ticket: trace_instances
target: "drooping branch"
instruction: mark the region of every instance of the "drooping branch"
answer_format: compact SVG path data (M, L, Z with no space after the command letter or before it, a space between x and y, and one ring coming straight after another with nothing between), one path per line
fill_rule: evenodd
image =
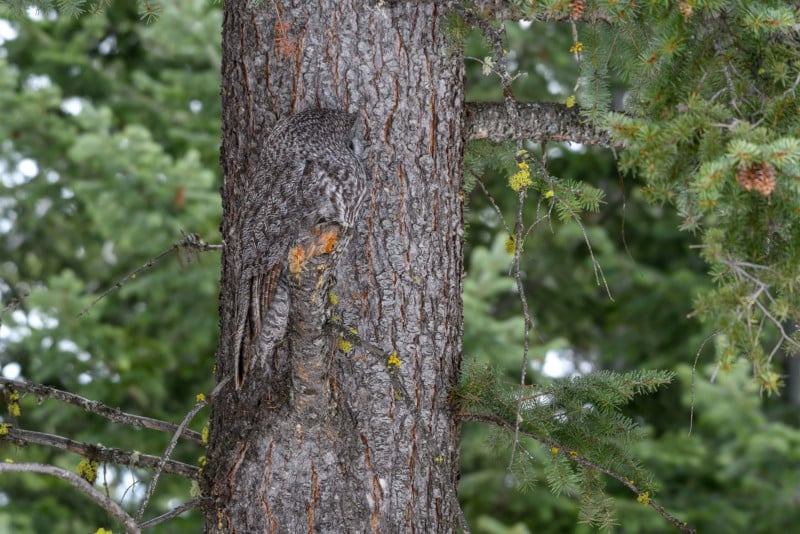
M41 445L69 451L99 462L104 462L133 467L156 468L163 459L160 457L77 441L57 435L7 427L5 435L0 436L0 441L8 441L19 446ZM199 472L198 468L191 465L173 460L168 460L163 467L164 472L185 477L191 479L197 479Z
M474 413L462 413L458 415L464 421L472 421L494 425L511 433L518 433L545 445L555 454L559 454L586 468L601 472L616 480L636 494L639 502L655 509L658 513L682 532L686 534L696 534L696 531L685 523L669 513L665 508L650 498L649 494L635 485L635 483L621 474L594 462L565 447L551 438L540 435L524 430L500 417L493 415Z
M577 107L568 108L565 104L551 103L514 103L519 121L516 125L508 113L506 102L491 103L473 102L467 104L465 118L466 140L488 139L493 142L501 142L514 139L519 127L522 137L536 141L570 142L605 147L621 147L622 145L613 141L607 131L594 127L583 120Z
M127 413L99 402L92 400L61 390L40 384L13 380L0 377L0 385L9 386L18 391L34 394L39 397L49 398L75 406L87 412L101 416L113 422L174 434L178 429L178 425L159 420ZM204 445L200 433L186 428L181 431L180 436L199 445Z
M95 488L89 483L74 473L65 469L54 466L32 463L0 463L0 473L15 472L31 472L50 475L63 479L82 492L122 523L126 531L130 534L139 534L141 530L132 517L117 503Z

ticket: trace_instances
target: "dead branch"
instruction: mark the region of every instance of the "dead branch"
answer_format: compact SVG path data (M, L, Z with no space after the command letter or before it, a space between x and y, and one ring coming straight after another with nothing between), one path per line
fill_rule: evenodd
M77 441L62 436L9 427L6 435L0 436L0 441L7 441L19 446L41 445L69 451L93 460L131 467L156 468L163 458L146 454ZM163 470L168 473L192 479L197 479L199 474L198 468L194 466L173 460L169 460L163 465Z
M200 238L198 234L189 234L183 233L183 238L172 246L146 262L116 282L97 297L77 315L78 319L82 317L101 300L120 287L129 280L134 278L140 273L152 267L162 259L172 253L179 253L186 250L197 252L202 252L222 249L222 245L214 245L206 243Z
M156 486L161 473L165 467L173 450L177 443L180 436L197 413L208 404L219 391L231 380L229 376L217 384L207 400L204 398L198 401L192 409L186 414L172 437L154 472L146 492L136 516L136 522L141 521L147 506Z
M174 434L179 426L168 422L127 413L94 400L90 400L75 394L40 384L8 379L0 377L0 385L9 386L19 391L33 394L37 396L52 399L75 406L87 412L101 416L113 422L138 427L142 427L167 433ZM180 436L199 445L204 445L200 433L184 428Z
M144 522L140 524L140 528L143 530L151 528L157 525L168 521L187 511L201 507L211 502L211 498L203 498L201 497L183 504L162 515Z
M141 530L132 517L117 503L95 488L85 480L68 470L54 466L32 463L0 463L0 473L15 472L32 472L54 476L66 481L74 487L85 494L115 518L122 523L126 531L130 534L140 534Z

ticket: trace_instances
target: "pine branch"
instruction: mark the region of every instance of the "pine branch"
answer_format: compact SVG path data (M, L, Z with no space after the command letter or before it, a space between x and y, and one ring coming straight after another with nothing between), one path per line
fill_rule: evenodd
M68 392L40 384L20 381L0 377L0 385L10 387L16 390L33 394L39 397L50 398L68 404L76 406L84 411L98 415L113 422L138 427L142 427L167 433L173 434L178 430L178 426L168 422L127 413L94 400L90 400ZM180 436L199 445L204 445L200 433L189 429L183 429Z
M89 483L74 473L65 469L53 466L33 463L0 463L0 473L17 472L30 472L51 475L66 481L83 493L123 524L126 531L130 534L140 534L141 530L132 517L117 503L95 488Z
M522 138L537 141L571 142L602 147L619 148L623 146L620 142L614 141L608 132L587 123L581 116L578 107L567 108L565 104L551 103L500 103L472 102L466 104L465 124L466 140L488 139L493 142L501 142L514 139L517 134ZM507 111L513 105L515 118Z
M696 534L695 529L689 527L682 521L672 515L662 506L649 497L649 493L641 489L624 476L608 468L593 462L574 451L563 446L555 440L526 431L498 416L473 413L460 413L459 416L462 421L473 421L494 425L515 434L521 434L547 446L555 454L559 454L573 462L586 468L603 473L619 482L637 495L637 501L652 507L662 516L682 532L689 534Z
M532 7L526 11L515 5L507 0L479 0L472 3L475 8L497 20L512 20L517 21L521 19L531 19L541 22L559 22L580 21L587 22L594 21L612 24L613 20L608 14L602 13L589 13L588 10L578 17L574 17L569 11L565 10L558 12L545 8L535 11L535 2L530 2Z
M133 467L156 468L163 459L160 457L108 447L76 441L62 436L9 427L5 427L6 435L0 435L0 441L7 441L23 447L31 445L42 445L72 452L92 460ZM195 480L200 473L197 467L173 460L168 460L163 467L164 472Z

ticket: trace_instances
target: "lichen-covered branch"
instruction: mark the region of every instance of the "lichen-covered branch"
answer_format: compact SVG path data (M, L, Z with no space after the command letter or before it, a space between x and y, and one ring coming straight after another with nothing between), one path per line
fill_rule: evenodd
M514 139L518 129L523 138L539 141L571 142L604 147L622 147L619 143L613 142L608 132L589 124L583 120L577 107L569 108L565 104L551 103L514 103L518 118L518 124L514 123L507 110L506 102L488 103L471 102L467 104L465 118L465 132L467 140L486 139L493 142L501 142Z
M82 397L66 391L40 384L8 379L0 377L0 385L9 386L18 391L30 393L38 397L49 398L78 407L84 411L101 416L113 422L174 434L178 428L178 425L159 420L127 413L99 402ZM189 429L183 429L180 436L199 445L204 445L200 433Z
M139 534L141 530L132 517L117 503L95 488L89 483L74 473L65 469L54 466L32 463L0 463L0 473L15 472L32 472L54 476L66 481L90 498L110 514L122 523L126 531L130 534Z
M144 454L134 451L129 451L76 441L65 437L52 434L38 432L10 427L6 427L6 434L0 436L0 441L7 441L23 447L31 445L41 445L69 451L99 462L104 462L133 467L155 468L162 461L161 457ZM198 478L198 468L178 461L170 460L165 463L163 468L164 472L192 479Z

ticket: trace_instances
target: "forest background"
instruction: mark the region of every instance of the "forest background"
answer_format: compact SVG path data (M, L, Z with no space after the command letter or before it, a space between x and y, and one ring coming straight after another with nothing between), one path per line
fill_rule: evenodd
M28 17L0 23L0 292L4 308L0 333L1 376L48 384L135 413L173 421L192 407L198 393L210 391L217 330L218 253L178 254L145 271L76 319L96 295L192 231L210 243L219 243L219 133L220 9L206 0L163 2L156 20L144 21L134 3L115 2L101 14L79 16L31 11ZM674 384L625 407L645 431L633 450L661 487L654 498L702 532L785 532L800 523L800 382L797 362L780 353L775 358L784 382L781 395L766 395L746 360L720 364L714 326L700 322L694 311L701 296L715 287L696 234L680 229L686 222L669 203L654 203L635 175L620 171L613 150L550 142L545 147L550 174L587 183L606 193L599 210L579 218L610 290L596 283L594 260L578 223L554 219L536 229L525 243L522 268L533 319L532 382L541 383L594 370L669 369L676 373ZM518 381L523 325L505 243L508 237L485 193L474 182L479 178L511 221L517 197L506 181L516 168L513 149L474 141L468 149L468 205L464 293L465 361L500 369L511 383ZM536 471L524 480L507 471L509 447L483 427L468 422L463 429L459 497L474 533L589 532L569 491L554 496ZM60 481L29 474L0 476L0 532L92 532L107 521L106 514ZM572 95L578 73L570 24L508 23L513 73L529 73L514 82L515 96L521 101L564 102ZM115 436L102 419L26 396L19 420L28 428L140 451L162 451L169 438L145 431ZM469 101L500 101L500 84L482 71L491 49L477 32L465 34ZM622 532L669 532L673 528L619 484L609 481ZM109 466L98 476L114 495L133 507L144 491L134 471ZM46 448L2 446L3 460L41 462L76 469L79 456ZM186 499L189 482L165 476L152 506L164 512ZM163 532L198 532L201 518L193 511L166 525ZM173 457L194 464L203 453L200 447L182 443ZM612 85L612 94L621 100L627 85L620 80ZM529 203L529 220L536 219L536 203ZM539 449L543 466L550 452ZM192 426L200 432L202 415Z

